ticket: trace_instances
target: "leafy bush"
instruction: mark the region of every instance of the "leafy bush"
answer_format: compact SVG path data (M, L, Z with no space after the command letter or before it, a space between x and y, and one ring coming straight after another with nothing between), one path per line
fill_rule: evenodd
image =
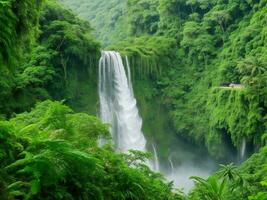
M108 139L109 137L108 126L103 124L96 118L83 113L75 113L68 107L59 102L53 102L48 100L37 104L31 112L19 114L14 118L9 121L4 121L0 123L1 142L0 151L1 161L0 172L6 178L0 181L4 188L0 190L0 196L5 196L6 199L104 199L179 199L183 198L180 194L172 192L172 184L167 184L162 177L151 171L147 166L142 163L146 162L146 154L133 151L131 155L122 155L115 153L112 147L108 144L102 148L98 147L98 141L100 137ZM133 163L139 163L134 166Z

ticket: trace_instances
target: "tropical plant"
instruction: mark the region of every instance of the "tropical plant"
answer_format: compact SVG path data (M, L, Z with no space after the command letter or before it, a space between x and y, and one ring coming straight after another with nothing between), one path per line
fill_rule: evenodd
M193 176L193 177L190 178L195 181L199 186L201 195L201 199L206 200L223 200L224 198L225 184L226 184L225 180L218 182L218 181L215 177L211 177L206 180L202 178Z

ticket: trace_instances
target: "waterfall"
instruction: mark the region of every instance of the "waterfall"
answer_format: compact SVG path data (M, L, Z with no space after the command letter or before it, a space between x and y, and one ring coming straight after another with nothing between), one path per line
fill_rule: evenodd
M110 130L114 142L116 147L120 151L125 152L131 149L145 151L146 141L142 132L142 120L139 114L136 100L133 93L130 68L127 56L125 62L126 60L127 75L124 67L122 58L118 52L110 51L103 51L99 63L99 87L100 113L100 117L102 121L111 125Z
M159 161L155 145L153 144L152 143L153 153L153 169L154 171L159 172L160 171L159 162Z

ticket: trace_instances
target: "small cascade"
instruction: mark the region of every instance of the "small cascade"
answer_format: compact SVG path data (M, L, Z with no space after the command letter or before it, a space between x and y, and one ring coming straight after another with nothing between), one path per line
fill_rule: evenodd
M175 175L174 174L174 166L172 161L171 154L168 158L168 159L170 166L171 172L171 176Z
M111 125L110 131L117 149L122 152L126 152L131 149L145 151L146 141L142 132L142 120L139 114L135 97L134 97L131 80L131 75L129 63L126 56L126 61L127 75L124 67L122 59L119 53L114 51L103 51L99 63L99 84L98 91L99 89L100 111L100 117L102 121Z
M159 162L159 161L155 145L153 144L152 143L153 153L153 169L154 171L159 172L160 171Z
M132 96L134 96L133 92L133 88L131 78L131 74L129 62L128 57L127 55L125 59L126 61L127 71L127 75L129 87L131 92Z
M240 158L242 162L245 158L246 156L246 149L247 143L246 138L243 138L242 141L240 148Z

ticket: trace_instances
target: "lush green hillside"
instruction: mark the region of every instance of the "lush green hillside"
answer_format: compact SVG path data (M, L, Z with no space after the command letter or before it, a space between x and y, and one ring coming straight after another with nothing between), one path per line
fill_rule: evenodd
M129 32L127 23L125 19L127 17L126 12L126 8L127 0L101 0L103 1L95 0L75 0L77 1L69 0L60 0L63 4L70 8L77 14L82 18L88 20L92 25L95 30L95 36L101 41L103 46L109 45L127 37Z
M267 200L266 188L267 176L266 145L267 135L267 0L92 0L47 0L28 0L22 1L0 0L0 172L0 200L26 199L80 200L95 199L133 200L142 199L237 200ZM248 159L237 167L232 164L222 165L220 169L207 179L192 177L197 186L187 195L180 194L159 174L153 172L145 165L148 154L132 150L129 154L119 154L114 150L109 138L108 125L103 124L95 117L88 115L97 113L97 67L101 46L118 51L129 58L132 72L134 89L144 124L143 128L149 145L154 141L159 145L159 158L167 158L171 144L175 141L172 134L200 146L205 146L209 154L219 161L225 162L233 158L228 155L241 155L245 143ZM108 144L102 147L97 146L99 138L107 138ZM76 14L65 8L70 7Z
M266 44L263 40L266 34L264 20L256 20L259 18L266 18L266 2L262 1L257 3L250 4L246 2L234 2L229 1L224 3L215 3L208 12L202 14L202 11L198 13L199 17L196 19L190 19L185 22L182 31L182 39L179 41L181 46L178 58L182 64L175 69L176 72L172 78L168 76L171 80L171 84L164 89L167 96L174 100L172 104L177 111L172 111L174 122L178 132L188 135L199 141L203 139L211 152L219 156L216 150L223 138L231 138L232 144L239 149L243 137L254 146L255 151L262 144L261 139L266 130L264 123L266 116L266 63L266 56L265 58ZM242 84L242 87L232 88L228 88L220 87L230 83ZM178 74L183 73L188 70L187 66L191 66L183 80L179 80ZM180 87L172 88L173 83L177 83ZM176 98L177 92L182 98ZM190 118L184 118L185 114ZM174 98L171 97L175 94Z
M257 151L266 145L266 118L267 80L266 33L267 1L259 1L170 1L128 0L128 6L132 37L139 36L139 38L132 39L111 47L113 49L119 49L122 53L130 56L134 66L139 69L139 73L147 77L150 72L155 75L156 71L149 69L145 70L147 61L158 65L148 64L148 66L163 69L160 76L150 80L155 83L154 87L157 91L149 101L153 102L155 98L160 99L161 103L168 107L170 117L177 134L181 135L187 139L206 146L212 156L225 160L231 153L240 154L242 143L245 139L249 153ZM241 178L233 181L216 176L207 180L196 179L200 186L192 193L190 199L235 199L239 198L246 199L251 195L256 195L250 199L266 199L266 193L255 194L265 188L260 183L264 184L267 174L265 170L264 149L259 154L254 156L240 168L236 170ZM171 44L165 49L158 40L159 35L164 40L176 39L176 48ZM149 8L148 12L142 12L146 9L140 9L140 4ZM148 27L156 27L157 29L150 33ZM148 21L148 16L157 16ZM229 88L231 82L236 84ZM239 180L245 181L244 186ZM153 9L157 3L157 9ZM165 40L164 44L169 45ZM169 62L164 61L169 58Z
M95 40L91 34L91 28L88 22L82 21L68 11L62 8L56 3L52 1L48 1L43 7L42 11L39 12L40 8L35 8L38 2L32 4L28 3L22 6L10 3L2 4L1 12L7 12L14 17L16 23L7 26L2 23L2 27L7 27L7 34L13 29L9 36L4 33L0 37L3 45L10 45L1 49L2 63L0 63L0 68L2 76L0 82L1 91L0 100L1 101L0 110L2 114L9 116L14 112L20 112L29 109L38 101L50 98L62 100L63 98L77 110L82 109L86 110L91 97L88 100L88 94L95 93L96 88L93 84L97 81L88 77L94 77L93 72L99 56L99 43ZM96 114L96 109L88 108L92 114ZM29 10L33 10L32 15L29 14ZM10 6L10 12L6 9ZM10 40L5 40L7 36ZM38 29L36 25L40 24ZM22 17L21 21L18 17ZM18 35L13 37L10 35ZM96 102L96 96L94 101Z
M131 13L132 17L131 24L134 36L136 32L142 39L141 29L144 35L150 34L149 43L140 44L138 38L114 47L131 56L133 60L143 60L147 58L154 60L164 69L161 76L157 78L157 89L161 95L153 97L161 98L161 102L169 108L169 113L176 131L176 133L199 144L205 144L211 154L215 157L225 159L229 153L227 149L239 153L244 138L252 151L257 151L266 145L267 76L266 37L267 1L257 1L169 1L159 0L157 9L149 9L148 13L143 11L137 2L149 4L148 8L153 8L156 1L143 0L137 1L129 0L129 11L139 9L140 12ZM232 182L218 177L208 179L208 181L196 179L200 186L193 193L191 199L247 199L249 195L255 194L265 188L260 186L260 181L266 181L266 172L261 165L266 165L266 160L262 160L264 153L263 149L258 156L253 156L250 160L237 170L245 180L245 186L241 184L239 179ZM173 59L173 47L165 48L157 48L161 45L148 46L154 38L156 45L158 36L176 39L176 55ZM166 63L160 54L164 53L170 56L172 62ZM266 193L260 193L255 197L250 199L266 199ZM157 27L154 33L143 27ZM155 11L158 16L146 21L147 16L156 16ZM230 83L236 83L236 86L229 87ZM137 65L141 68L146 66L142 64ZM201 194L195 196L199 189ZM145 53L148 47L150 54ZM229 187L224 187L225 181ZM232 195L228 196L229 190ZM253 166L253 162L258 163ZM157 52L158 49L163 51Z
M127 154L120 154L115 151L110 141L108 126L101 123L96 117L90 116L84 112L96 113L96 76L96 68L99 56L99 44L92 35L89 23L79 19L69 11L63 8L55 1L51 0L42 4L38 1L30 1L19 4L12 1L0 1L0 25L4 30L0 35L1 53L1 61L0 66L1 74L0 81L1 85L0 130L0 200L31 199L127 199L183 199L181 195L173 191L171 183L167 183L161 175L153 172L144 163L150 154L134 151ZM106 139L107 144L102 147L97 146L100 138ZM82 110L84 113L76 113L64 103L69 105L76 110ZM61 100L61 102L48 100L42 101L46 99ZM44 101L38 104L33 109L34 103ZM30 111L19 114L15 114L26 110Z
M240 1L176 1L168 2L163 0L158 2L146 0L138 1L130 0L128 3L129 21L131 25L132 36L140 35L139 39L132 39L111 47L113 49L119 49L122 53L127 54L135 61L135 67L140 67L140 74L153 69L142 70L147 64L151 68L155 67L163 70L157 80L157 89L163 93L162 103L168 106L173 123L177 133L207 146L211 154L222 159L225 145L234 148L238 151L244 138L256 150L265 143L261 139L266 132L266 75L266 44L265 40L266 32L265 28L266 22L266 1L244 2ZM176 48L165 40L172 39L176 40ZM143 5L150 10L145 12L139 6ZM149 33L145 27L156 27ZM233 87L227 87L230 83L241 84ZM149 39L144 38L140 32L144 35L150 34ZM159 35L162 39L162 43L158 41ZM159 7L155 10L155 4Z

